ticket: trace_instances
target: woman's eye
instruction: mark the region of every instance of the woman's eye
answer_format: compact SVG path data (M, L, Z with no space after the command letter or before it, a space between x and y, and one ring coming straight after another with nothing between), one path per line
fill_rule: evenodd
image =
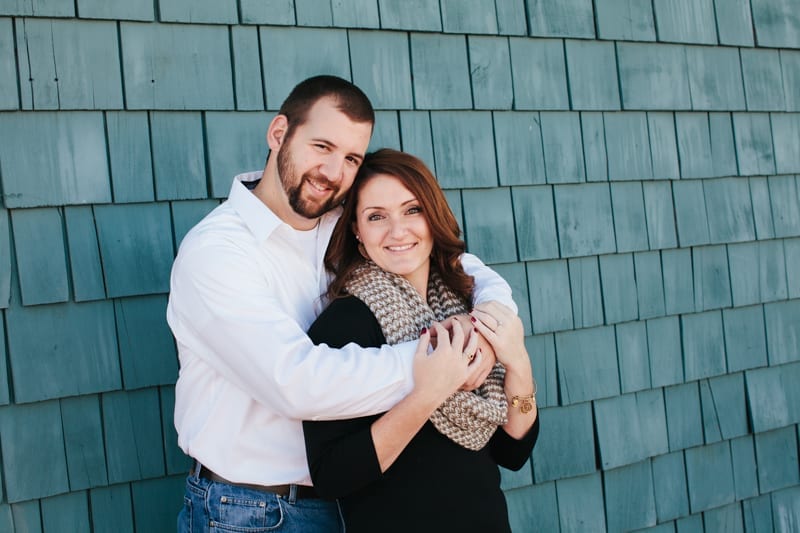
M378 214L372 214L368 216L367 220L370 221L376 221L381 219L382 217Z
M413 206L408 209L408 213L411 214L418 214L422 212L422 208L419 206Z

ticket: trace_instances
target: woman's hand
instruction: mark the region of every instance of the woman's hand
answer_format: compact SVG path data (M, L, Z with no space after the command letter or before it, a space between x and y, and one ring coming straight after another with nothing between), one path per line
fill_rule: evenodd
M411 394L431 403L433 410L437 407L464 383L470 371L470 363L477 350L477 335L473 335L467 340L463 329L458 322L452 324L450 333L441 323L434 323L429 330L421 334L413 365L414 389ZM436 348L429 354L428 349L432 334L436 339Z
M477 330L471 320L470 314L460 314L449 317L441 323L450 331L453 322L458 321L461 325L465 332L469 332L469 341L473 337L477 337L477 349L476 356L470 364L470 371L467 380L461 385L460 390L465 391L473 391L482 385L493 368L497 361L494 349L490 343Z
M508 369L517 367L521 365L530 364L524 341L524 329L521 319L509 308L495 301L477 304L470 314L475 327L493 347L498 361Z

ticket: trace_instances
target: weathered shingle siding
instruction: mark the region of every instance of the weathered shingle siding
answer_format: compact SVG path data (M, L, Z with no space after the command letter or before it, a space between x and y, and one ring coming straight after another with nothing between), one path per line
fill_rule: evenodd
M519 472L502 471L514 531L799 531L800 511L800 0L225 0L138 2L96 0L0 0L0 531L173 531L188 462L177 447L172 418L177 362L175 346L164 320L170 263L186 231L227 195L233 174L262 168L267 151L264 135L268 122L293 85L310 74L331 73L353 80L370 96L378 112L372 147L389 146L419 154L435 171L466 234L468 246L509 280L518 302L537 379L542 433L529 463Z

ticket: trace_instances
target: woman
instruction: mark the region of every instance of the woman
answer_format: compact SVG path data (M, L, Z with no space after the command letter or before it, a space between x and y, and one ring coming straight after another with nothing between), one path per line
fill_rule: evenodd
M348 532L427 531L510 531L497 465L516 470L526 463L539 432L530 362L524 343L521 319L499 304L470 312L473 326L490 342L500 364L491 374L480 396L470 392L455 392L463 382L478 339L472 333L461 354L464 334L458 321L453 321L452 334L436 321L467 311L474 281L460 267L459 256L465 249L458 225L433 175L417 157L386 148L367 155L345 202L344 212L336 227L326 257L326 266L334 275L328 294L332 302L313 324L308 335L316 342L338 347L353 341L365 347L415 338L422 329L424 341L433 333L439 341L434 353L414 360L414 389L404 400L382 415L327 422L303 422L312 481L320 495L339 498ZM465 421L472 429L462 429Z

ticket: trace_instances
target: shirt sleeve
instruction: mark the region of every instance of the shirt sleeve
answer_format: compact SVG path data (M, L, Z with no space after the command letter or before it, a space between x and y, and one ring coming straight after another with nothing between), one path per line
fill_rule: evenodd
M489 443L491 455L497 464L511 470L516 471L522 468L530 456L538 438L539 430L539 420L538 415L532 426L525 436L518 440L508 435L501 426L495 433Z
M494 300L505 305L518 314L518 308L512 297L512 291L509 285L503 278L474 255L469 253L464 253L461 257L462 266L467 274L473 276L475 282L475 286L473 290L473 304L483 303Z
M213 395L214 385L204 369L209 367L249 397L267 406L278 415L299 420L348 418L384 412L394 405L413 388L412 362L417 342L366 349L351 343L337 350L324 345L315 346L304 331L274 297L281 288L272 286L260 271L258 262L247 251L224 243L210 245L183 247L173 266L167 318L178 345L181 362L181 378L192 376Z

